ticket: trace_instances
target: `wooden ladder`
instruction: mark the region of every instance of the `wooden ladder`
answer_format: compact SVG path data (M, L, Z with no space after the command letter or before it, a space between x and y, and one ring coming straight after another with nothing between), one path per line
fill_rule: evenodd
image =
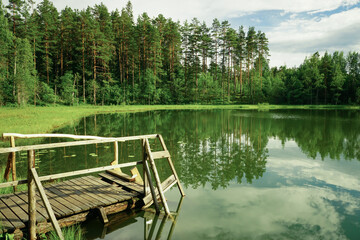
M157 136L161 144L163 151L152 152L150 146L149 142L147 138L143 139L143 155L144 177L144 192L145 196L143 200L144 202L144 209L154 203L155 207L157 213L161 212L160 211L157 199L160 197L160 199L164 207L166 215L171 215L165 197L164 193L168 190L174 185L177 184L179 190L182 196L185 196L185 194L174 166L169 152L161 135L159 133ZM164 182L161 182L155 163L155 159L160 159L162 158L166 158L173 174L167 178ZM157 189L155 189L152 181L150 169L151 168L157 185ZM149 162L151 167L149 169Z

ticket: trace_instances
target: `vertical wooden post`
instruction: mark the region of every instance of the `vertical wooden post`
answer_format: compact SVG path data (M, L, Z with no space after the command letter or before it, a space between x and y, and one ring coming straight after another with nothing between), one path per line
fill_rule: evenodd
M143 182L144 190L144 195L146 196L148 195L150 191L149 186L149 182L148 177L146 173L146 166L145 164L147 156L146 155L145 144L145 140L141 140L142 142L142 152L143 166L143 170L144 184Z
M118 142L119 141L114 141L114 159L111 163L111 165L117 165L118 163L119 157ZM114 168L115 171L122 172L120 168L116 168L115 170Z
M28 204L29 224L29 236L30 240L35 240L36 238L36 198L35 187L35 183L31 170L33 167L35 161L34 156L34 150L28 150L28 155L27 153L28 159Z
M12 180L15 181L16 181L16 155L14 151L12 154ZM15 147L15 139L12 135L10 139L11 147ZM14 193L16 190L16 186L14 186Z
M170 215L170 212L165 198L161 184L160 178L158 172L153 158L151 154L151 152L150 145L148 139L145 139L146 145L145 143L147 153L149 158L150 164L153 171L155 180L157 185L158 191L162 202L166 213L166 215ZM157 200L158 199L154 198L154 202L157 202ZM152 185L151 183L150 185Z
M160 209L158 203L156 194L153 183L152 183L150 170L149 167L148 162L145 155L145 157L143 159L143 166L145 171L144 175L145 177L143 178L146 179L147 179L151 194L152 194L152 196L156 211L158 214L160 211ZM143 139L144 149L146 146L147 138L144 141ZM145 190L146 188L146 180L145 180L144 185Z

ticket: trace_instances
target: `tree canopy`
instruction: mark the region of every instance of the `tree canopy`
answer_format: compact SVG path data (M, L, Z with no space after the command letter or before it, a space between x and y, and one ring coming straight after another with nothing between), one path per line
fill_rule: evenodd
M305 59L302 65L297 68L276 67L269 69L269 44L265 33L252 27L241 26L237 29L232 28L229 22L214 19L211 27L197 18L181 23L160 15L151 19L146 12L134 17L131 1L120 10L109 11L103 3L81 10L73 9L69 7L58 11L50 0L44 0L36 6L32 0L10 0L6 7L0 2L0 105L17 105L78 104L82 103L97 104L182 104L196 103L207 104L252 103L266 102L281 104L360 104L360 54L352 51L346 55L342 52L326 53L322 56L317 53Z

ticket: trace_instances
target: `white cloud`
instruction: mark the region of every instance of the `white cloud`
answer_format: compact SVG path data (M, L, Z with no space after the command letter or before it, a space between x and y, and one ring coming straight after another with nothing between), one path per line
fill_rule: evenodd
M272 66L283 64L281 61L286 61L288 66L298 65L303 61L305 56L313 53L317 51L322 52L327 51L331 52L337 50L341 50L346 52L360 49L360 8L354 8L350 10L341 12L321 18L315 17L311 19L306 19L292 18L287 21L283 22L278 26L271 30L267 35L269 39L271 54L270 62Z
M342 234L341 227L342 216L330 202L336 199L341 204L345 206L349 206L348 210L359 209L359 204L356 198L346 194L339 194L328 189L306 187L257 188L234 185L224 189L220 189L216 191L208 191L205 189L186 189L187 195L176 228L178 238L185 239L189 238L194 239L215 239L219 236L226 233L229 239L233 238L250 239L261 239L266 236L272 239L286 239L286 236L294 236L291 234L298 234L297 238L302 239L346 239ZM290 230L295 224L298 230ZM303 231L299 231L299 227L304 227Z

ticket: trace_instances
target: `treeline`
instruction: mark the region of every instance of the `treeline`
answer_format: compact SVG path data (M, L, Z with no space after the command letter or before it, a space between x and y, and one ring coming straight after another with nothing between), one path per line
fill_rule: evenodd
M110 12L105 5L101 4L82 10L74 10L68 7L58 12L51 1L45 0L35 6L33 0L10 0L8 6L3 6L0 2L0 105L33 105L64 104L71 105L84 103L93 104L175 104L201 103L206 104L251 103L265 102L283 104L344 104L360 102L359 53L351 53L345 58L343 53L326 54L322 59L317 53L298 68L269 68L268 58L269 54L268 40L263 32L256 31L254 27L233 29L228 22L214 19L211 27L195 18L182 24L162 15L151 19L145 12L135 19L130 1L123 9Z
M360 104L360 54L357 52L350 52L345 56L343 52L337 51L331 54L327 52L322 56L317 52L310 57L305 59L303 63L297 68L288 68L284 67L276 68L272 68L267 77L266 75L266 90L270 90L264 94L270 96L269 101L273 103L300 104Z
M132 6L130 2L120 11L116 10L111 12L102 4L79 11L67 7L59 13L51 1L45 0L35 7L31 1L10 0L9 5L0 9L1 32L0 89L1 93L0 104L46 104L53 103L74 104L82 102L96 104L120 104L219 103L234 101L248 101L255 98L261 88L262 75L267 66L268 41L264 33L251 26L246 32L243 26L237 30L233 29L227 21L214 20L211 27L197 19L181 24L161 15L151 19L145 12L134 20Z

